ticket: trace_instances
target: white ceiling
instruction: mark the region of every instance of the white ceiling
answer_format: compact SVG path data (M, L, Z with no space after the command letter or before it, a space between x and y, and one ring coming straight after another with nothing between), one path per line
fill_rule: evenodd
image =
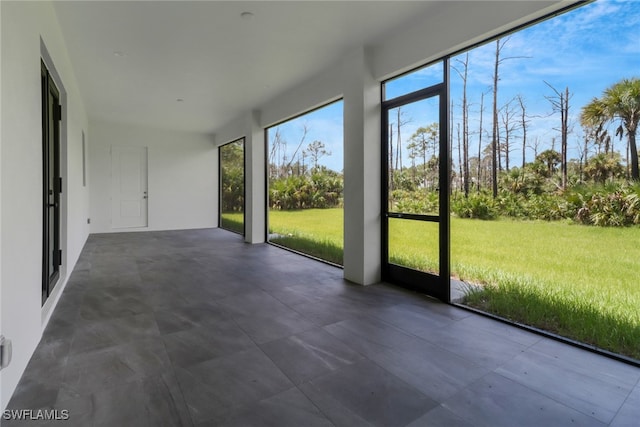
M220 126L322 70L354 48L363 45L374 45L385 36L425 15L436 2L432 1L225 1L56 1L54 5L89 115L95 119L198 132L211 133ZM241 18L242 12L252 12L252 19Z

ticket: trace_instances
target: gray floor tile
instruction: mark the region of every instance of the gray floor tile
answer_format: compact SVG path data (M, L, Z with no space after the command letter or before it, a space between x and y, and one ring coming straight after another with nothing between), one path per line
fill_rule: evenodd
M306 319L302 316L295 312L278 316L269 317L253 316L247 316L237 317L235 321L256 343L261 344L271 341L290 336L316 327L316 325Z
M438 346L431 344L420 339L416 339L410 351L393 349L385 349L370 356L376 363L436 401L441 402L476 380L490 372L488 368L482 367L468 360L452 353Z
M495 334L482 329L472 327L468 324L461 324L458 322L431 330L417 332L418 336L451 352L469 360L478 365L492 369L495 369L525 351L529 347L518 343L500 334Z
M255 348L212 360L185 368L177 368L177 376L186 401L195 424L212 419L220 419L238 408L275 395L294 386L286 377L261 350Z
M402 304L385 307L373 314L377 318L382 320L402 330L412 334L419 334L424 331L432 331L454 322L458 319L445 313L439 312L433 308L438 307L439 303L429 303L424 306L417 306L413 304Z
M610 423L640 377L640 369L593 354L584 355L584 351L577 349L568 349L563 345L549 341L535 346L499 368L496 372L502 375L554 399L566 405L606 423Z
M343 343L322 329L318 328L286 338L260 345L261 348L287 376L293 383L298 384L302 383L355 362L363 358L360 354L352 350Z
M601 427L607 425L600 421L559 403L554 400L500 375L492 373L482 378L444 402L443 406L450 411L475 426L498 427L509 427L572 426L597 426Z
M162 337L168 355L175 366L185 367L219 357L255 347L254 343L233 321L225 320L168 334Z
M112 387L101 388L88 395L80 395L66 400L62 400L55 404L57 408L69 410L69 419L78 425L100 427L123 426L139 427L153 427L157 426L176 427L193 425L187 408L172 370L164 373L145 377L123 384Z
M640 382L629 395L611 423L611 427L630 427L637 426L640 419Z
M144 377L161 373L170 369L171 365L163 343L159 337L155 338L147 338L130 343L86 353L70 356L67 362L63 381L61 385L61 393L70 398L89 393L107 387L111 387L138 380Z
M165 306L159 308L154 311L154 316L161 334L166 334L185 330L196 327L230 320L230 317L223 308L212 301L199 301L201 302L190 303L179 301L169 307Z
M148 313L152 311L151 305L145 300L141 291L137 289L133 289L129 287L117 286L119 287L112 287L96 289L86 294L78 317L84 321L106 320L118 317L129 316L144 313Z
M80 322L75 329L71 347L70 354L79 354L104 348L111 347L138 340L159 335L158 328L154 317L152 313L143 313L145 314L130 315L98 321L88 322Z
M434 401L383 369L369 361L364 360L313 380L300 386L302 391L312 388L333 399L334 405L338 405L373 425L382 426L403 426L416 419L431 409L437 406L437 402ZM313 400L313 392L306 395Z
M468 327L473 330L480 330L504 337L509 340L526 346L530 346L539 342L543 339L540 335L524 330L494 319L476 314L472 314L457 323L458 327Z
M324 329L337 338L346 343L353 349L370 358L384 350L401 349L411 348L414 344L416 337L408 334L384 322L368 317L363 316L358 319L349 319L325 326Z
M277 300L262 290L257 290L240 294L221 299L217 301L219 305L228 309L228 312L235 317L254 316L270 317L294 314L294 311Z
M472 422L466 421L443 406L438 406L406 426L409 427L474 427L477 425Z
M610 421L613 427L636 427L640 414L640 370L539 336L405 290L384 284L362 287L344 281L342 270L265 244L247 245L239 235L216 229L90 235L44 334L9 404L9 409L67 409L71 415L65 426L183 426L198 425L349 426L395 425L426 426L454 426L603 425ZM35 427L51 423L2 420L2 425Z
M42 340L38 346L25 371L22 378L30 378L45 383L58 383L62 380L65 367L68 359L69 351L71 344L71 340L62 340L48 341Z
M317 427L330 427L334 425L327 419L310 400L295 387L269 398L257 402L232 413L223 420L210 420L199 425L203 426L236 427L256 426L273 427L294 426Z
M310 399L335 426L340 427L370 427L374 425L367 421L349 408L343 405L332 396L322 391L311 383L304 383L298 387L305 395L306 397Z

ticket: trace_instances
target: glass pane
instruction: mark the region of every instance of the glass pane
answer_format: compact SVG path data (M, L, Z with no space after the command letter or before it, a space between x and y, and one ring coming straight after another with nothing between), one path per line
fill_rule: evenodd
M440 136L439 123L439 97L437 96L389 110L388 115L388 138L387 142L388 160L388 212L395 212L438 215L439 165Z
M242 139L237 141L221 146L219 150L220 158L221 176L220 189L221 196L220 217L220 227L233 231L244 234L244 199L245 195L244 184L244 140Z
M269 241L341 266L343 261L343 102L339 101L267 129L268 153Z
M384 100L388 100L420 90L443 82L444 78L443 67L443 62L438 62L387 81L383 84L384 92Z
M394 264L434 274L439 274L439 223L389 218L389 234L388 238L389 254L389 263Z
M630 149L635 142L623 120L614 120L609 108L622 112L637 109L640 63L637 24L640 20L638 2L593 2L452 58L450 76L452 110L451 257L452 276L464 282L458 295L463 303L488 312L640 360L640 244L640 187L634 176L633 163L639 161Z

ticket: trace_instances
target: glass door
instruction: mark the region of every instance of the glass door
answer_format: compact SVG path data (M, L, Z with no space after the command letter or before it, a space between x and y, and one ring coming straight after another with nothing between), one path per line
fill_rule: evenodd
M43 180L43 251L42 274L42 305L47 300L58 280L60 275L60 267L62 263L62 254L60 246L60 196L62 189L62 183L60 171L60 131L61 109L59 99L59 92L51 76L43 63L41 63L42 114Z
M442 83L383 103L383 173L383 218L383 275L384 279L448 301L449 297L449 203L448 197L449 157L448 147L446 85Z

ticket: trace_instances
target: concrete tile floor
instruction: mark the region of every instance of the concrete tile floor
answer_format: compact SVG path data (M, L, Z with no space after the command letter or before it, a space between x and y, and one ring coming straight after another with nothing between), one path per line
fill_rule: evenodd
M70 420L57 423L67 426L359 426L640 426L640 369L524 331L386 284L363 287L344 282L341 270L267 245L247 245L236 235L220 229L91 235L40 343L7 409L68 409ZM2 426L48 424L2 420Z

